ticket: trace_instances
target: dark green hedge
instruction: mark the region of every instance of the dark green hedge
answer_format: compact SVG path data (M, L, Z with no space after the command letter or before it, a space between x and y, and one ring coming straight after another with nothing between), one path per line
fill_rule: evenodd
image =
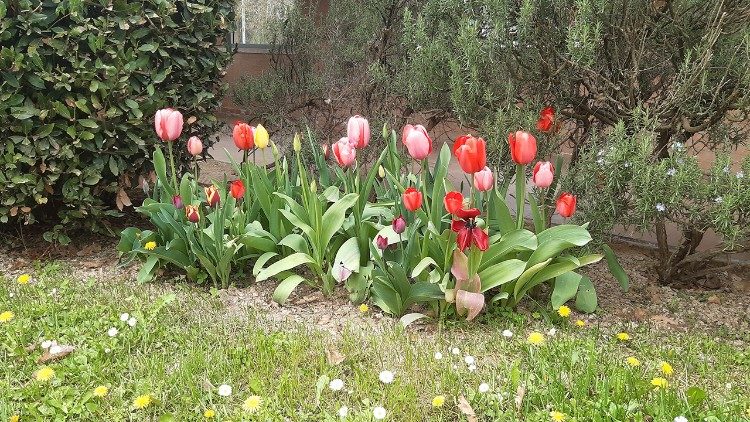
M149 171L149 158L157 141L153 128L153 115L157 109L169 106L179 109L185 117L185 129L176 149L182 151L188 135L196 134L209 143L208 137L219 125L212 114L223 94L220 79L232 56L224 40L234 21L232 0L42 0L1 0L0 5L0 152L0 223L45 221L57 224L54 233L82 222L94 229L101 216L114 213L118 195L124 200L124 189L137 185L139 176ZM63 234L57 238L64 242L68 238Z

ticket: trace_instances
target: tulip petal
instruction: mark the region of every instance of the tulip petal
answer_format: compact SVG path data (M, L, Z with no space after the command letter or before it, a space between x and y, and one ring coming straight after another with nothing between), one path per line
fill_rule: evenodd
M485 299L483 293L473 293L462 290L458 290L456 293L456 309L459 315L467 314L467 321L474 319L481 311L484 305Z

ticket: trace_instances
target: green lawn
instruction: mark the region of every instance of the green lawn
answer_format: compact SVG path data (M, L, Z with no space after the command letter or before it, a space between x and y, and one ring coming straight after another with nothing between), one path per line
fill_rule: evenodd
M620 328L601 329L591 322L584 327L540 309L540 317L527 320L519 314L495 314L480 324L449 324L429 335L388 328L380 332L352 325L339 339L303 326L268 327L260 315L231 313L207 291L185 285L152 284L138 287L120 280L82 280L71 277L69 269L60 263L38 267L30 284L20 286L14 277L0 277L0 313L11 310L13 318L0 324L0 421L20 414L20 421L87 421L158 420L201 421L206 410L214 410L216 421L265 420L339 420L339 408L348 406L348 421L373 420L373 408L383 406L388 421L443 421L472 420L460 410L472 407L479 420L508 421L551 421L551 412L562 412L566 421L671 421L682 414L690 421L750 421L750 351L714 334L653 331L644 326L628 331L632 339L624 342L615 338ZM27 351L27 346L46 340L73 345L78 349L65 359L47 364L55 372L47 382L35 378L51 373L36 362L41 350ZM545 343L534 347L526 339L533 330L544 333ZM250 396L259 396L260 404L254 412L243 410L243 404ZM345 358L339 365L329 362L325 349L339 351ZM152 400L144 409L135 409L133 400L147 394ZM666 377L669 386L658 390L650 383L654 377ZM384 369L395 374L393 383L383 384L378 377ZM659 372L662 360L670 363L675 371L670 377ZM222 398L217 390L222 383L232 386L232 395ZM133 328L119 318L125 311L137 320ZM336 392L329 387L330 380L341 379L344 387ZM445 396L443 407L432 407L434 396ZM109 389L103 398L92 394L99 385ZM474 356L476 370L470 371L464 357ZM630 367L625 358L635 356L642 364ZM500 334L505 328L515 333L510 339ZM119 330L115 337L107 335L112 326ZM489 385L489 392L480 392L481 383ZM558 332L552 337L547 331L554 326ZM748 332L740 335L747 345ZM451 353L453 347L460 349L458 356Z

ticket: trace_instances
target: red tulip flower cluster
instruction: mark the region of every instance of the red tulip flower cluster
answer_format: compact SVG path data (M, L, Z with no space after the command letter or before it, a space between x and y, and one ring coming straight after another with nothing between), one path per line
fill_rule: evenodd
M476 225L475 219L480 215L479 209L475 208L466 209L463 205L464 198L460 192L454 191L447 193L444 199L444 204L449 213L460 219L451 221L451 230L457 233L457 237L456 244L462 252L473 244L477 246L479 250L484 251L488 249L489 245L489 237L486 232Z

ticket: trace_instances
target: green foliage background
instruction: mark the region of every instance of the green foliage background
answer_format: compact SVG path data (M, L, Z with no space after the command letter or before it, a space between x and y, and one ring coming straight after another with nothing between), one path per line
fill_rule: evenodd
M157 139L153 130L153 115L157 109L169 106L179 109L186 118L181 143L191 135L200 135L208 145L208 135L214 133L218 123L212 113L222 97L220 78L231 57L224 40L234 20L231 0L139 0L46 0L42 1L11 0L0 2L0 125L2 132L0 151L0 223L45 221L58 222L55 233L75 222L98 230L97 218L110 213L120 190L137 183L137 177L148 170L150 156ZM68 240L62 233L57 240Z

